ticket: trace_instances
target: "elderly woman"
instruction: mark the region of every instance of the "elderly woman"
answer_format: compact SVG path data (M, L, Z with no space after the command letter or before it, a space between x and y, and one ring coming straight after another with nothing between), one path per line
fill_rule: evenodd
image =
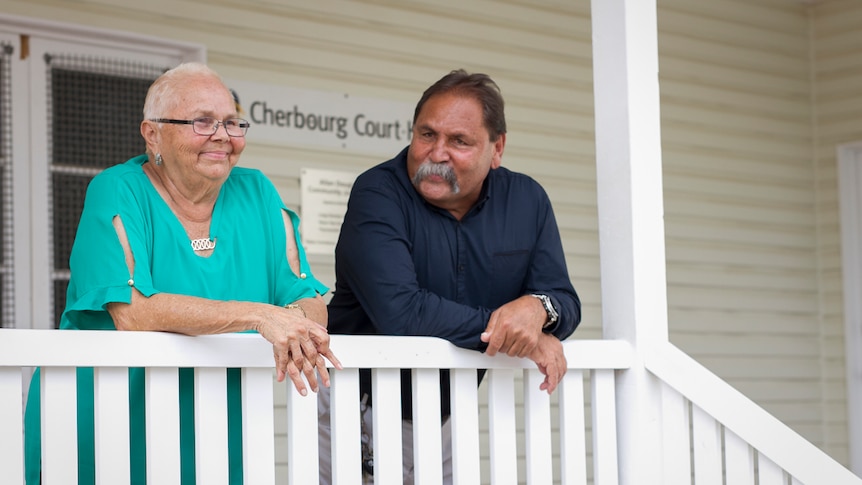
M239 118L232 94L214 71L201 64L185 63L165 73L150 86L145 102L141 131L148 152L102 172L91 181L70 259L71 279L61 325L62 329L137 330L165 331L191 335L254 331L272 343L278 381L288 376L302 395L308 393L303 376L313 391L318 391L317 375L326 386L330 385L324 357L341 367L329 348L326 307L320 295L328 289L313 277L300 244L297 215L285 207L272 183L260 171L236 167L244 146L248 122ZM79 403L79 484L94 483L92 371L79 371ZM132 484L146 484L143 371L133 368L130 378ZM184 368L180 374L180 411L183 485L194 483L194 422L188 413L193 404L193 372ZM38 484L40 465L38 376L35 376L27 409L27 484ZM241 483L242 464L238 407L239 372L229 371L229 422L231 483Z

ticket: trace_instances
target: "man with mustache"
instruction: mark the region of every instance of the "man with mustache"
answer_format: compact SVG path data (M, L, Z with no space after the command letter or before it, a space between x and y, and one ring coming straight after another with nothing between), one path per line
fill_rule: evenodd
M361 174L353 186L337 246L335 291L328 306L330 334L360 334L433 336L443 338L462 348L532 359L546 377L540 388L551 394L567 370L560 340L570 336L580 322L580 301L570 281L560 237L551 204L543 188L531 178L500 166L507 136L503 100L497 85L487 75L456 70L443 77L424 92L416 107L411 143L398 156ZM409 371L402 371L402 416L404 420L404 483L413 483L412 402ZM452 483L448 371L441 372L444 457L442 463L445 483ZM321 483L329 483L330 455L330 430L328 424L328 392L320 394L321 428L320 439ZM370 373L361 373L361 390L370 398ZM370 414L363 405L364 430L371 431ZM371 466L365 466L368 475L374 472Z

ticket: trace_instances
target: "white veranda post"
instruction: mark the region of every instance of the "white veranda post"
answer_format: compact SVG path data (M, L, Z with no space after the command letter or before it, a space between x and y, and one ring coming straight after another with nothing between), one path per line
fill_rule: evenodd
M621 373L616 382L618 408L619 484L663 483L661 433L660 382L644 368L643 357L650 347L668 341L660 133L656 4L655 0L592 0L592 9L597 181L603 324L603 337L628 341L636 351L631 369Z

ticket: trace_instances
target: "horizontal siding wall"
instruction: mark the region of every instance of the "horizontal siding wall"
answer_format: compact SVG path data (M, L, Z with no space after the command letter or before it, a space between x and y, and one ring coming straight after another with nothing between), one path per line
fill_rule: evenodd
M857 0L833 0L813 9L791 0L658 0L659 54L666 221L668 291L671 340L836 458L846 460L842 379L840 277L833 141L848 136L862 101L848 85L860 81L849 65L860 48L850 43L858 17ZM489 73L500 85L507 100L508 144L503 164L534 176L548 190L557 213L572 279L582 297L585 319L575 338L601 337L601 302L597 229L589 1L453 1L385 0L314 2L264 0L244 3L195 0L79 0L0 0L0 12L205 44L210 64L226 78L326 91L414 104L424 88L454 67ZM248 146L241 163L263 169L275 182L289 206L300 209L299 172L302 167L361 171L395 154L356 153L287 144L263 143ZM331 256L313 256L314 272L331 286L334 277ZM816 166L813 94L815 84L819 90ZM812 82L811 55L824 57ZM844 97L852 92L856 113L848 113ZM816 43L811 48L812 14Z
M809 439L841 460L846 460L846 437L828 431L825 420L844 421L841 416L831 416L823 401L824 383L841 375L824 366L820 312L816 187L813 160L813 118L808 9L799 3L779 0L696 2L685 0L659 0L659 49L670 332L670 340Z
M826 372L824 381L823 404L825 410L824 439L833 444L837 457L847 453L846 394L841 248L840 241L836 146L862 140L862 23L862 3L857 0L830 0L812 10L812 49L816 110L816 162L818 250L823 331L822 352Z

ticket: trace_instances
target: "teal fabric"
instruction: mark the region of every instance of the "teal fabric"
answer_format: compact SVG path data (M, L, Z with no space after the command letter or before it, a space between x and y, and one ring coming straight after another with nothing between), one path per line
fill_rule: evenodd
M216 248L208 259L196 255L181 224L150 182L142 168L148 159L142 155L104 171L94 178L88 188L83 211L70 259L71 278L67 295L67 306L61 318L61 329L115 330L106 308L109 302L131 302L131 285L147 297L160 292L195 296L213 299L251 301L281 305L327 292L327 288L312 275L300 242L298 216L286 208L272 183L258 170L235 167L222 187L214 209L211 224L211 237L216 239ZM78 369L79 485L94 484L93 389L93 369ZM143 369L130 369L130 418L132 485L146 485L144 392ZM182 485L195 484L194 452L193 375L191 368L180 372L180 400ZM39 376L38 369L31 384L25 419L26 472L28 485L38 485L40 470L40 437ZM232 485L242 483L240 383L238 370L228 370L229 449ZM290 215L301 259L301 278L291 272L286 255L286 238L282 216L283 209ZM134 274L130 276L112 220L118 214L126 230L135 262Z

